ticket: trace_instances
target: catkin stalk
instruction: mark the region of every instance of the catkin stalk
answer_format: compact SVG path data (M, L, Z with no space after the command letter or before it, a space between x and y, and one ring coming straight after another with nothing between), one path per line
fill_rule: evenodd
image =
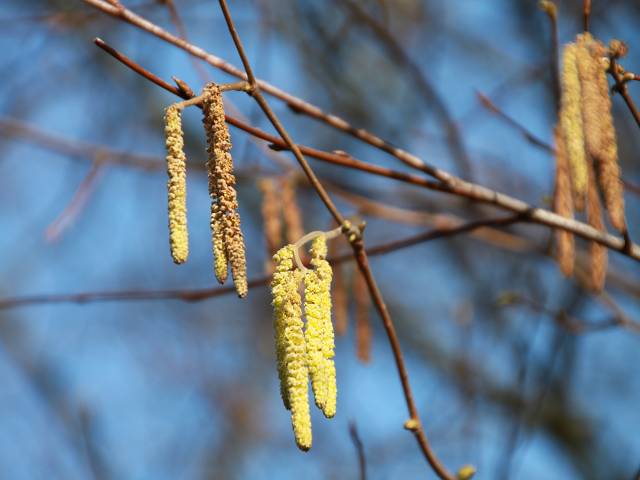
M165 141L167 153L166 159L167 163L168 182L167 186L168 192L168 208L170 239L170 248L173 261L177 264L184 263L187 259L189 251L187 221L186 194L186 157L184 151L184 144L181 120L181 111L178 106L172 105L165 110Z

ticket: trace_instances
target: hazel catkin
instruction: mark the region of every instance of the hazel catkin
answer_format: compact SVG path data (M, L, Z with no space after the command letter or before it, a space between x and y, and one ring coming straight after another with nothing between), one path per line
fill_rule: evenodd
M320 235L313 240L310 252L312 269L307 270L304 277L305 291L305 315L307 322L305 333L308 363L316 405L321 409L326 417L330 418L335 415L337 390L334 359L334 338L333 325L331 319L331 292L332 270L326 259L327 251L326 239L324 235Z
M573 218L574 214L570 175L564 139L556 127L554 131L556 158L555 186L554 190L553 201L554 210L557 214L567 218ZM573 234L561 229L555 229L556 247L556 257L561 271L566 277L570 277L573 273L575 258L575 240Z
M571 173L575 207L579 210L583 209L587 188L588 178L582 112L582 99L581 86L577 63L578 45L574 43L570 43L565 46L563 51L561 81L561 107L559 117L560 126L564 140Z
M184 151L184 144L181 120L181 109L176 105L172 105L165 110L165 140L167 155L166 155L168 179L167 187L168 193L168 208L170 239L170 248L173 261L177 264L184 263L187 259L189 251L187 221L186 194L186 157Z
M295 268L293 260L294 256L293 245L287 245L279 250L273 257L276 265L271 286L274 311L274 325L276 341L276 351L281 393L285 407L291 410L292 425L297 446L304 451L308 451L312 444L311 422L308 395L308 375L306 343L304 338L301 304L301 299L298 289L302 275L301 271Z
M215 258L214 269L217 278L220 283L224 283L227 277L227 262L231 267L231 271L238 296L243 297L247 295L247 283L244 238L241 230L232 158L230 153L231 147L230 135L226 124L222 96L219 86L214 83L208 83L203 90L203 123L207 138L207 149L208 157L207 164L209 193L212 201L211 216L212 243Z

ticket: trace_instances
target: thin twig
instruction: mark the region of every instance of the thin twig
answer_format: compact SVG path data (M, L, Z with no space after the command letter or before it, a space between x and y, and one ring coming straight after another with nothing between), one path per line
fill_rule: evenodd
M0 310L38 304L65 303L88 303L108 301L172 300L179 300L187 302L197 302L235 292L235 286L198 289L147 290L134 290L103 292L87 292L71 294L51 295L46 294L9 297L0 300ZM415 235L368 248L367 253L371 256L379 256L433 240L450 237L471 232L477 229L490 226L505 226L517 221L516 217L499 217L476 221L453 227L434 229ZM328 259L332 265L335 265L355 260L350 253ZM267 276L254 279L248 282L249 288L257 288L265 285L271 280Z
M391 346L409 412L410 418L414 426L411 430L432 469L442 480L453 480L454 477L450 474L435 455L425 435L415 403L409 381L408 374L393 322L370 268L361 230L357 226L355 231L347 227L344 218L333 203L325 189L317 178L298 147L293 141L286 130L268 104L261 92L230 14L226 0L219 0L221 9L239 55L245 68L248 81L253 88L252 95L274 127L291 150L318 195L337 223L344 228L344 232L351 244L356 261L360 270L364 276L374 303L380 315Z
M584 0L583 3L583 28L585 32L588 32L590 29L591 4L591 0Z
M546 142L536 136L525 127L503 111L496 105L485 95L482 92L478 91L476 93L481 104L487 109L495 114L516 130L531 144L548 152L552 153L554 152L554 148Z
M349 424L349 431L350 437L355 448L358 460L359 470L359 480L366 480L367 476L366 471L366 459L364 450L364 446L360 437L358 433L356 425L354 421L350 421Z
M609 72L616 82L613 88L613 92L618 92L624 100L629 110L639 127L640 127L640 112L636 106L628 91L627 83L619 72L617 59L611 55L610 59L611 63L610 64Z
M433 182L422 177L363 162L343 153L331 153L309 147L297 145L304 155L334 164L397 180L432 190L439 191L493 205L517 213L526 213L531 222L568 231L582 238L602 244L635 260L640 261L640 245L628 243L623 239L596 229L580 221L560 216L547 210L535 207L515 198L479 185L449 175L449 182ZM189 98L185 91L167 83L111 47L106 51L141 75L165 89L183 98ZM269 142L279 149L288 149L288 145L281 139L226 115L226 119L228 123L241 129L254 136ZM103 41L97 38L95 43L102 47Z
M63 233L77 218L82 211L95 187L96 182L103 170L105 164L98 154L93 162L89 171L76 190L71 200L63 210L47 228L45 234L47 241L52 242L57 241Z

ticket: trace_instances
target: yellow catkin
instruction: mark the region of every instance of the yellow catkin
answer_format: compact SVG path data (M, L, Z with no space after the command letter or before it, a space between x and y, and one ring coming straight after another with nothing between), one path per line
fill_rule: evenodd
M591 287L594 292L600 292L604 287L607 272L608 254L606 247L596 242L590 242L590 256L591 268L590 277ZM587 220L590 225L600 231L605 232L605 228L601 208L600 199L597 190L596 181L593 174L593 169L590 169L589 185L587 203Z
M312 268L306 272L304 280L305 286L305 313L307 324L305 335L308 363L316 405L322 410L326 417L330 418L335 415L337 391L334 359L334 335L331 317L331 292L332 270L326 259L327 251L326 238L322 235L314 238L310 251Z
M225 121L223 101L219 87L213 83L208 83L203 90L203 121L207 137L207 147L208 157L207 166L209 182L209 192L212 200L211 219L213 249L216 257L214 270L219 281L223 283L227 276L226 261L230 264L236 290L240 297L246 296L247 290L246 263L244 241L240 225L237 197L235 186L236 181L233 172L230 135Z
M562 63L561 84L561 99L560 124L566 147L570 168L573 187L575 207L580 210L583 208L588 182L587 163L584 140L584 131L582 115L582 102L580 81L577 63L577 54L578 46L573 42L564 47Z
M353 291L355 303L355 313L356 345L356 353L358 360L364 363L369 363L371 359L371 349L372 335L369 316L370 304L369 292L364 278L361 272L357 270L354 277Z
M184 144L181 120L181 111L175 104L165 110L165 139L167 154L166 158L167 162L168 184L168 208L171 254L174 262L178 264L184 263L187 259L189 251L187 221L186 196L186 157L183 150Z
M212 235L212 242L214 257L214 272L218 281L222 284L226 281L228 273L228 262L225 244L225 239L223 217L218 203L211 203L211 217L210 224Z
M271 178L265 178L258 181L258 186L262 193L262 199L261 210L263 222L263 228L269 260L265 266L267 274L272 274L274 266L271 258L276 251L278 247L282 242L281 202L276 182Z
M302 273L293 266L294 249L293 245L287 245L278 251L274 257L276 265L271 286L272 290L274 313L274 324L276 335L276 349L282 397L286 408L290 409L295 440L297 445L301 450L306 451L310 449L312 442L311 422L308 395L308 374L306 346L304 337L300 295L298 289Z
M573 218L574 214L570 175L568 161L566 157L566 149L563 137L556 128L554 133L556 156L555 186L553 200L554 210L557 214L567 218ZM556 257L561 271L566 277L570 277L573 273L575 258L575 242L574 235L562 229L556 229L555 233L556 241Z

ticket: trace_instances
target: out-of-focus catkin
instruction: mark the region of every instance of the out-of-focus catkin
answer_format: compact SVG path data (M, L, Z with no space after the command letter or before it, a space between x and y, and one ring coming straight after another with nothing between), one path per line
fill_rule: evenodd
M564 138L556 128L554 132L556 155L555 187L553 200L554 210L557 214L567 218L573 218L573 203L570 174L565 145ZM575 240L573 234L561 229L555 229L556 245L556 258L559 264L561 272L568 277L573 274L575 259Z
M358 360L364 363L369 363L371 359L371 344L372 338L369 314L370 306L370 300L369 293L365 279L360 270L355 270L354 275L353 292L355 304L355 318L356 340L356 353Z
M265 267L267 274L271 274L274 268L272 258L282 241L281 201L276 182L271 178L265 178L258 181L258 186L262 193L262 199L261 210L263 222L264 235L269 259L266 263Z
M283 181L281 195L282 207L286 232L286 238L289 243L294 243L304 235L304 229L301 212L298 205L295 187L295 178L291 177L288 177Z
M596 242L590 242L589 250L590 252L591 272L590 279L591 283L590 287L596 292L600 292L604 287L606 278L608 258L608 252L606 247ZM602 213L599 195L598 196L596 181L593 173L593 169L590 169L590 173L587 204L587 220L590 225L600 231L605 232L605 228Z
M577 42L579 46L577 57L582 92L583 108L583 117L585 136L585 143L589 156L593 159L597 176L611 223L618 231L625 231L624 204L623 189L620 177L615 127L613 122L612 107L606 71L606 65L603 61L606 54L606 47L600 42L592 38L590 34L586 33L578 36Z
M172 105L165 110L165 139L167 154L166 158L168 178L168 208L171 254L174 262L178 264L184 263L187 259L189 251L187 221L186 194L186 157L184 151L184 144L181 120L181 109L176 105Z
M332 294L334 329L336 335L341 336L346 334L348 326L348 299L346 291L345 272L342 264L334 265L334 280L332 286ZM339 242L332 242L329 247L330 256L337 256Z
M307 352L303 327L301 304L301 299L298 288L303 274L293 266L294 248L291 244L279 249L274 258L276 265L271 286L272 290L274 313L274 324L276 335L276 349L282 397L286 408L291 410L291 417L296 443L300 449L306 451L312 446L311 422L308 395L308 379Z
M331 317L331 292L332 270L326 259L327 247L324 235L320 235L313 240L310 251L312 268L305 273L305 313L307 324L305 335L308 362L316 405L322 410L326 417L330 418L335 415L337 390L334 360L334 335Z
M574 43L570 43L565 46L563 51L561 81L561 98L560 125L566 147L567 157L569 161L574 197L575 208L582 210L587 189L588 178L584 136L584 130L582 114L582 99L581 86L577 62L577 57L579 46Z
M207 137L207 147L208 159L207 163L209 191L212 200L211 217L212 240L215 259L214 269L218 280L222 283L226 280L227 272L227 261L230 265L236 291L241 298L247 295L246 263L244 241L241 229L235 185L236 181L233 172L230 135L225 121L223 101L220 89L215 83L208 83L203 90L203 122Z

